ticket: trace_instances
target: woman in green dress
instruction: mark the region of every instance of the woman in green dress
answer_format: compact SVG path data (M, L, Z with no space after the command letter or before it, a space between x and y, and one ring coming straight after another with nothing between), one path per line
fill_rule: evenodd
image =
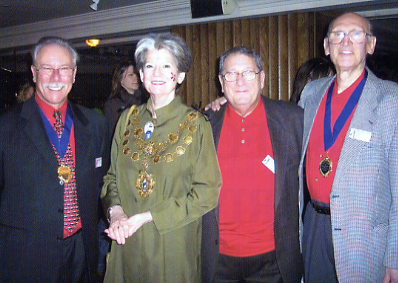
M150 98L146 104L123 111L115 130L111 153L111 166L104 180L104 184L101 196L105 209L107 209L110 225L106 232L113 241L104 282L200 282L201 216L217 206L221 180L210 124L200 113L182 103L181 98L175 93L190 68L191 58L188 46L179 36L172 34L150 34L139 41L135 53L136 62L143 85L150 94Z

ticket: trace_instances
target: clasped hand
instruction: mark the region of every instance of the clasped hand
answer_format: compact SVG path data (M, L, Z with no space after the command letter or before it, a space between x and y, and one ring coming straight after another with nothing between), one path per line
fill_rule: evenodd
M150 212L149 211L142 213L133 215L129 218L124 214L116 216L112 219L112 214L109 228L104 230L106 234L107 232L108 237L115 241L119 244L124 245L127 238L132 236L135 232L145 224L153 220Z
M385 275L383 280L382 283L397 283L398 281L398 269L396 269L386 268Z

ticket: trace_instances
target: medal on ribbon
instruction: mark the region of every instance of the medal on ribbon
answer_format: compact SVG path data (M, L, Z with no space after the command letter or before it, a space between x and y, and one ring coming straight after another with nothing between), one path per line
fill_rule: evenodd
M334 80L328 90L326 102L325 106L324 123L324 131L323 135L324 139L324 147L325 153L333 146L345 124L351 115L355 108L359 100L367 78L367 71L365 70L364 76L351 95L343 109L337 118L333 127L333 132L331 125L331 112L332 110L331 103L333 91L335 87L337 88L335 81ZM328 176L332 170L332 162L327 155L321 161L319 165L319 170L320 174L324 177Z
M58 168L57 173L58 171L58 178L59 178L61 182L66 183L66 184L70 182L72 178L72 174L71 169L63 164L61 164Z
M65 155L68 148L69 141L72 127L73 123L72 112L71 107L67 106L65 121L61 138L58 137L57 133L46 117L40 108L40 111L46 132L60 159L64 158ZM61 163L57 169L58 177L60 181L61 185L70 182L72 177L71 169L65 165Z
M326 156L321 161L319 165L319 169L320 173L323 177L327 177L330 173L332 170L332 161L328 158L330 157Z

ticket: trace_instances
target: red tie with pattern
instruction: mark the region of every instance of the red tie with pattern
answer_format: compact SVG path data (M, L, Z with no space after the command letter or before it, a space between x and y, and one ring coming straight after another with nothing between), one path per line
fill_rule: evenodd
M68 183L64 183L64 228L66 228L70 233L76 225L80 219L77 196L75 174L75 168L72 150L71 151L70 141L69 141L67 150L64 157L60 158L59 154L53 146L57 159L59 165L64 164L62 165L66 166L71 169L72 179ZM54 127L56 131L59 139L61 138L63 130L63 124L60 111L54 111L54 115L55 119Z

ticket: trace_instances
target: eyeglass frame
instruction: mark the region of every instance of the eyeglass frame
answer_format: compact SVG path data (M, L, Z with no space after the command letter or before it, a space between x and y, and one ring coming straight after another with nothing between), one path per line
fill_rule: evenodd
M38 68L39 67L34 66L34 67L38 73L44 76L48 76L49 77L53 75L55 70L57 70L60 76L64 77L68 77L72 76L74 71L76 70L76 66L73 67L65 66L58 68L54 68L47 66L42 66ZM63 70L67 70L66 69L72 72L71 73L65 75L64 73L62 76L61 71ZM51 73L47 74L40 73L41 69L43 73L43 71L50 71L51 69Z
M222 77L228 82L236 82L240 74L241 76L242 74L242 79L245 81L251 81L255 79L256 77L261 71L256 72L252 70L247 70L243 72L233 72L235 71L228 72L224 73L226 74L221 74L221 78ZM236 79L234 80L228 80L225 76L231 73L235 73L236 75ZM254 73L254 77L251 79L246 79L244 74L246 73L246 75L249 71L250 75L252 73Z
M338 31L327 33L326 39L327 38L329 43L332 44L340 44L347 35L352 43L360 44L364 42L367 36L372 37L373 35L364 31L353 30L347 33L346 33L342 31ZM364 34L364 36L363 41L359 42L356 42L351 38L350 33L353 33L356 32ZM330 34L333 34L331 33L335 34L339 33L343 33L344 35L339 42L331 42L329 38ZM337 36L336 37L337 39Z

